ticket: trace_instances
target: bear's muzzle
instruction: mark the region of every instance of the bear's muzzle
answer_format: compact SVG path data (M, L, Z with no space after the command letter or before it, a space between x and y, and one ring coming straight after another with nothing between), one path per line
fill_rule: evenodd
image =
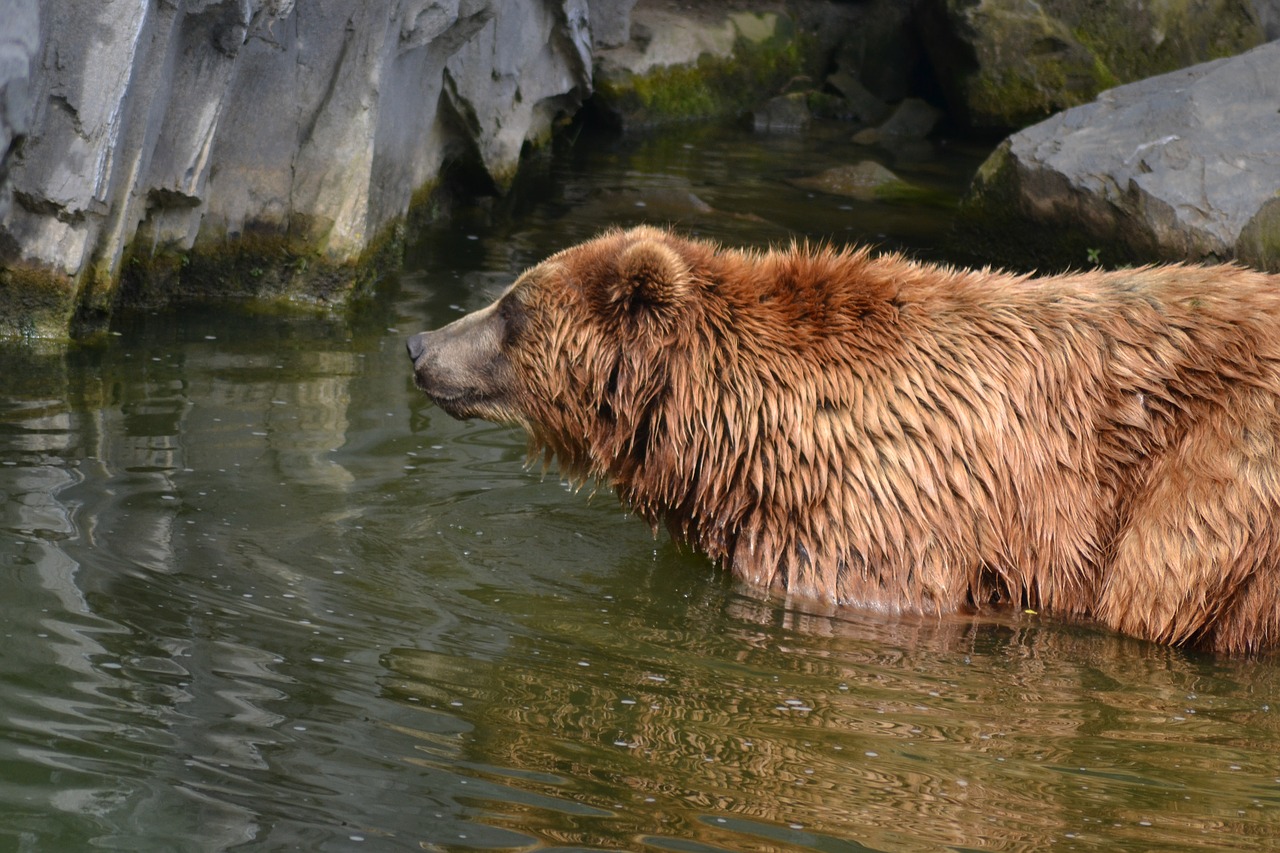
M460 419L477 417L498 421L508 421L514 418L508 407L511 391L510 366L501 348L502 318L492 305L438 329L413 335L406 342L407 351L413 362L415 385L451 416Z

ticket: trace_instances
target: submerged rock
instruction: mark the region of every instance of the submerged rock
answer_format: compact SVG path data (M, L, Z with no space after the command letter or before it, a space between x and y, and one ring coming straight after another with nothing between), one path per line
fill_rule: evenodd
M792 179L790 183L800 188L867 201L897 200L921 196L924 192L903 180L888 168L874 161L866 160L855 164L833 167L813 176Z
M1238 260L1280 272L1280 42L1271 42L1237 57L1212 62L1109 90L1091 104L1068 110L1008 138L979 170L963 208L959 245L980 248L983 255L1019 266L1083 266L1093 258L1109 264L1158 260Z
M877 127L867 128L854 135L853 141L865 145L877 144L894 145L902 142L923 140L934 128L942 117L941 112L923 100L915 98L907 98L897 105L887 120Z
M851 120L870 125L880 124L890 114L891 108L867 89L857 77L845 68L839 68L826 78L827 85L839 93L847 108Z
M752 125L756 132L795 132L807 128L811 122L812 118L807 102L807 93L799 92L772 98L752 113Z

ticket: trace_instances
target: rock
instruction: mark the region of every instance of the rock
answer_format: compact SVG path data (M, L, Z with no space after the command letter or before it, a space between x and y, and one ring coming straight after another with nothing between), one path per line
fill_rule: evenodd
M614 48L596 51L597 73L606 78L625 74L643 76L653 71L672 67L696 65L700 58L727 59L731 57L740 34L733 18L728 15L713 15L686 13L645 2L633 9L629 42ZM765 38L771 35L778 15L771 13L763 21L753 20L753 31L760 30Z
M813 176L792 179L790 183L800 188L867 201L900 199L913 193L914 188L886 167L870 160L851 165L836 166Z
M39 27L38 0L0 0L0 21L6 22L0 36L0 218L7 214L11 200L11 192L7 178L10 155L16 142L28 132L32 113L30 93L31 64L39 46Z
M923 141L942 117L942 113L923 100L910 98L901 102L894 110L891 116L879 127L865 128L855 133L852 138L853 143L864 145L881 145L901 152L905 146L928 148L928 144Z
M43 295L37 314L21 322L41 335L68 325L73 316L94 325L123 302L195 297L259 296L329 302L344 301L395 247L397 227L413 203L428 198L445 162L471 162L498 189L510 182L524 146L547 140L557 117L572 113L590 90L594 26L616 38L624 31L628 0L377 0L355 4L339 0L189 0L183 3L139 3L134 0L41 0L42 36L31 89L36 116L23 146L8 162L16 201L0 222L0 245L15 248L4 261L9 278L20 277Z
M677 4L655 0L640 0L632 10L630 42L622 46L596 51L593 103L599 113L624 128L743 114L768 96L784 92L792 78L806 75L814 79L828 56L814 47L819 40L802 36L784 4L767 1L742 8L737 4Z
M1254 11L1245 0L1207 0L1195 3L1152 3L1147 0L1123 0L1102 4L1088 0L924 0L919 18L921 36L954 114L975 129L1005 129L1022 127L1064 108L1086 103L1103 89L1215 58L1234 55L1264 40Z
M752 116L753 128L756 132L796 132L807 128L812 120L807 101L807 93L798 92L773 98L754 111Z
M921 99L908 97L898 104L891 115L879 128L881 137L885 139L906 140L923 139L931 133L943 115L940 111Z
M848 119L870 125L877 125L887 118L891 111L890 107L866 89L854 75L843 67L826 77L826 84L840 94L848 108Z
M602 49L617 47L627 44L630 39L630 14L637 0L587 0L593 48Z
M849 74L875 98L884 103L893 103L911 95L915 91L914 81L925 72L920 66L924 56L916 24L918 0L862 0L856 4L848 4L859 14L853 25L847 28L835 52L835 64L838 69ZM888 114L886 109L884 114L865 118L868 123L878 123Z
M879 128L865 128L856 132L851 139L855 144L870 146L878 144L881 139Z
M1218 260L1234 258L1280 272L1280 44L1273 41L1237 57L1212 62L1109 90L1091 104L1068 110L1008 138L979 170L963 208L958 245L977 246L986 258L1025 267L1083 266L1090 253L1108 264L1160 260Z
M1280 0L1253 0L1252 4L1260 27L1264 34L1264 38L1269 41L1280 39Z

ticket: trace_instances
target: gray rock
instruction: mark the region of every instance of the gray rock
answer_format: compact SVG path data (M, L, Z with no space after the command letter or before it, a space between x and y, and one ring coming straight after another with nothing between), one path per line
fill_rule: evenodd
M638 0L588 0L588 4L593 48L598 50L625 45L630 39L631 12Z
M674 3L667 0L646 0L635 5L627 44L594 52L594 107L619 127L632 128L744 114L767 97L788 91L788 83L801 76L812 78L812 72L826 63L813 54L814 39L799 38L787 5L773 2L760 4Z
M1270 42L1237 57L1214 61L1110 90L1090 104L1069 110L1011 136L980 169L965 205L965 227L983 232L994 257L1021 263L1085 263L1084 245L1102 249L1102 261L1239 259L1280 271L1280 42ZM1020 256L1032 246L1040 258Z
M737 41L761 42L775 35L780 15L772 11L759 14L715 7L671 8L651 2L641 4L632 10L630 40L614 48L596 51L599 73L607 76L640 75L667 68L693 66L702 58L725 59L732 57Z
M17 247L16 265L68 278L72 291L66 311L105 312L116 302L123 257L175 249L217 252L265 236L314 255L335 269L348 268L404 216L414 198L434 185L447 158L471 158L501 187L513 177L523 145L547 140L557 116L572 112L590 90L594 28L615 38L626 29L627 0L314 0L196 0L140 4L134 0L41 0L40 41L31 89L34 112L25 143L9 163L16 204L0 220L0 244ZM277 291L302 298L342 298L343 287L320 294L282 282ZM11 38L8 14L0 48L0 82L9 64ZM33 0L0 0L0 4L33 8ZM14 102L6 87L2 109Z
M28 132L32 114L30 91L31 64L39 46L39 29L38 0L0 0L0 20L5 23L0 35L0 218L8 212L11 196L7 175L11 150L16 141Z

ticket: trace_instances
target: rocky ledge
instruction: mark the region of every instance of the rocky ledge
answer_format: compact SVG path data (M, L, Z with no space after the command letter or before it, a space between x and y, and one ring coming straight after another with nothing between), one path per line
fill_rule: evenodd
M178 290L209 291L219 296L262 295L340 302L392 252L398 224L414 202L427 196L451 160L466 160L476 178L500 187L512 178L524 145L546 139L558 117L572 113L590 91L593 46L626 38L628 0L316 0L182 0L160 3L129 0L0 0L25 15L4 20L39 21L39 39L5 37L0 43L0 83L28 57L32 119L27 137L8 159L14 204L0 223L0 333L63 337L69 328L92 329L121 303L180 298Z

